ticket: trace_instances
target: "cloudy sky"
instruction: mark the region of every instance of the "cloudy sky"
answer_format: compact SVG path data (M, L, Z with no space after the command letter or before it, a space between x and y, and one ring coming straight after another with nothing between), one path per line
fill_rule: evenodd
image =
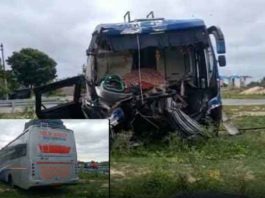
M191 18L200 18L205 20L207 26L214 25L220 26L224 32L227 44L227 58L228 66L221 69L221 74L232 75L232 74L251 75L257 78L261 78L265 73L263 68L265 65L265 14L264 10L265 4L263 0L170 0L98 0L94 1L84 0L71 1L67 0L2 0L0 4L0 42L4 43L6 51L6 56L10 56L13 51L17 51L24 47L29 47L36 48L45 52L50 56L55 59L58 64L58 72L59 78L66 77L81 73L81 67L86 61L85 51L89 44L92 32L95 26L100 23L121 22L126 11L130 10L132 14L132 18L138 18L145 17L150 10L154 10L156 16L161 17L174 19Z
M108 130L109 129L108 120L63 120L66 127L74 131L78 156L78 160L91 161L91 160L102 161L108 161L109 152L108 139L109 135ZM19 119L15 120L9 119L3 120L5 119L0 119L0 126L1 130L0 137L0 148L1 148L17 137L17 136L23 132L25 122L29 120Z

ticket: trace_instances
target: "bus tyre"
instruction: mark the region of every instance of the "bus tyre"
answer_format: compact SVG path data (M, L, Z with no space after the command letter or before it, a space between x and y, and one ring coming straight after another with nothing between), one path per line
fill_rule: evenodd
M13 188L14 187L13 180L11 175L8 175L8 184Z

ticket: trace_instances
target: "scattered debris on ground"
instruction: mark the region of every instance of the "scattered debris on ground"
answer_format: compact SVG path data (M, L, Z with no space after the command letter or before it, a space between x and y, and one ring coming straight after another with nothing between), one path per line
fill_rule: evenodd
M227 132L231 135L235 135L239 134L239 131L235 125L233 124L232 120L229 119L225 112L223 112L222 115L223 125Z

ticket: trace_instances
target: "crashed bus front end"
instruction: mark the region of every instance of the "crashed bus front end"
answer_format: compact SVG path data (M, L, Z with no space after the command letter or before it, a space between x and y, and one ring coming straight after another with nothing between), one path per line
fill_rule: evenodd
M150 129L155 130L166 129L179 131L182 136L189 137L203 134L205 128L212 127L216 131L221 120L221 103L219 81L218 66L225 66L225 46L223 34L220 29L214 26L207 29L202 20L167 20L162 19L143 19L117 24L104 24L97 27L93 34L89 49L87 50L88 62L85 73L86 93L82 101L82 110L86 118L109 118L111 126L114 130L125 129L132 129L137 132ZM214 38L216 50L211 43ZM219 54L218 61L215 54Z
M218 66L225 66L226 62L225 55L225 44L224 37L220 29L214 26L207 28L202 20L195 19L189 20L168 20L161 18L146 18L122 23L104 24L97 26L92 36L91 42L87 52L88 59L84 75L74 77L35 88L36 102L36 113L39 118L87 118L110 119L111 128L115 131L131 129L136 133L142 133L146 131L179 131L182 137L191 137L203 134L206 131L217 132L222 117L219 81ZM74 89L72 100L56 106L47 106L42 98L45 94L71 85Z

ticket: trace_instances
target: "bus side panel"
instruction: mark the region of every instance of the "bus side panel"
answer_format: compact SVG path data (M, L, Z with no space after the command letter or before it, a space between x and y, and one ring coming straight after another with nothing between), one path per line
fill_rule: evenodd
M28 189L29 187L29 179L28 175L29 171L27 165L28 158L24 157L22 158L21 158L14 160L13 164L11 168L10 174L12 177L13 183L14 185L24 189Z
M29 161L28 155L29 157L28 141L29 133L24 134L14 141L3 150L1 152L1 163L0 167L1 171L1 176L0 174L1 179L7 182L11 183L16 186L26 189L28 188L28 183L29 179L28 174L29 170L28 169L28 159Z

